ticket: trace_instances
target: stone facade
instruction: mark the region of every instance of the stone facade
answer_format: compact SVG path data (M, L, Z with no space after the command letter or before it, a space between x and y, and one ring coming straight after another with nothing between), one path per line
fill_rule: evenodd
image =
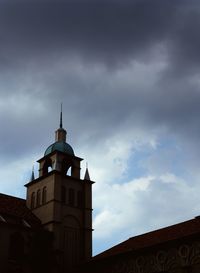
M196 242L185 244L181 244L175 247L165 248L161 248L157 250L153 250L148 253L138 255L136 254L131 255L129 254L116 258L110 262L99 262L101 269L94 272L115 273L176 273L200 273L200 242Z

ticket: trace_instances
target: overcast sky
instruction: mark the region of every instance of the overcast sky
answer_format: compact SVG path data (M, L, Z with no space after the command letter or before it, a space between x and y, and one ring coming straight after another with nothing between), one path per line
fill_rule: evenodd
M62 101L64 125L68 132L68 141L74 149L76 155L85 159L82 165L82 177L88 161L91 179L96 181L93 190L93 200L94 254L132 236L192 218L200 214L200 48L200 2L196 0L147 0L67 1L39 1L0 0L0 164L0 191L7 194L25 197L25 190L23 186L29 179L33 163L37 177L38 166L36 162L43 154L45 150L54 140L54 132L59 124L59 108Z

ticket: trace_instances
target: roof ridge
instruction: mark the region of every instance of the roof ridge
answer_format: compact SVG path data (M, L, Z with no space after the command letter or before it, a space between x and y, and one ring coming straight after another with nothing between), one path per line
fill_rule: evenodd
M26 201L26 199L19 197L14 196L2 193L0 193L0 196L11 197L9 198L17 199L21 200Z
M196 217L193 218L188 220L185 220L185 221L174 224L168 226L162 227L159 228L154 230L148 231L144 233L133 236L127 239L126 241L130 240L134 238L143 236L154 233L158 232L162 230L166 230L170 228L172 228L176 226L182 225L189 222L196 221L196 220L198 221L200 220Z
M93 260L95 260L101 258L105 258L111 256L116 255L127 252L128 251L136 249L149 247L155 244L161 243L172 240L178 239L179 237L178 233L181 234L184 230L188 230L185 234L185 236L189 236L195 233L200 233L200 217L197 216L197 217L181 222L165 227L134 236L117 244L106 250L94 256L93 255ZM148 243L144 243L144 240L148 241ZM190 228L188 229L188 225ZM155 239L156 237L157 235L157 239Z

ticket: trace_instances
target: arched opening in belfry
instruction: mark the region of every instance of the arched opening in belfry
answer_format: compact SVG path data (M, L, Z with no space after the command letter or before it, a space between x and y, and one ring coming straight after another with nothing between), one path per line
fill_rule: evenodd
M52 172L52 160L49 158L47 159L46 160L43 167L43 173L44 175L50 172L51 170Z
M70 176L71 176L71 173L72 163L65 159L62 161L62 163L61 170L63 174Z
M68 169L66 175L71 176L72 174L72 167L68 167L70 168Z

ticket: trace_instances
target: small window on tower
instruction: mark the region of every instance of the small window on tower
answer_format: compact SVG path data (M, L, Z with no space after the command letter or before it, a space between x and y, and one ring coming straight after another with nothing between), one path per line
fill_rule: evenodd
M36 202L37 206L40 206L41 198L41 193L40 188L37 192L37 198Z
M42 191L42 204L45 204L46 202L46 200L47 190L45 186Z
M35 193L34 191L31 195L31 208L32 210L35 206Z
M45 175L51 171L52 171L52 160L48 158L48 160L47 158L43 166L43 175Z
M65 186L62 186L61 189L61 201L64 203L66 203L66 190Z
M80 209L83 205L83 196L82 191L78 191L77 194L77 205Z
M69 205L74 206L75 200L75 194L74 189L70 188L69 191Z

